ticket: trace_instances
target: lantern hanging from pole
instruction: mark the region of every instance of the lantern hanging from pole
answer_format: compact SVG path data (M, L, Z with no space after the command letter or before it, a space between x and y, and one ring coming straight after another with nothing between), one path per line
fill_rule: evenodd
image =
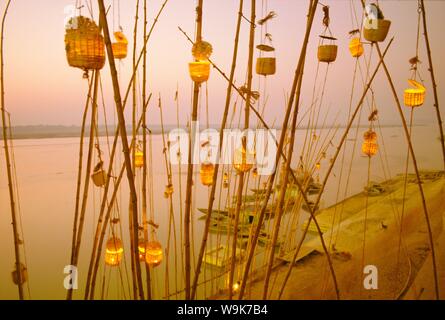
M113 237L108 240L106 244L105 259L105 264L109 266L118 266L122 260L123 252L124 251L122 242L119 238L115 237Z
M92 179L95 186L99 187L103 187L106 184L107 180L107 175L104 169L103 168L103 163L101 160L96 166L93 171L93 173L91 176Z
M160 265L163 259L163 250L161 244L157 241L149 241L146 246L145 259L146 263L151 266L155 267Z
M205 41L199 41L194 44L192 48L192 54L194 58L194 61L189 63L189 73L191 78L194 82L199 84L208 80L210 75L210 64L209 59L213 51L211 44Z
M372 42L381 42L385 41L389 31L391 24L391 20L385 20L383 13L379 7L375 4L371 4L371 8L375 8L369 12L368 11L368 15L365 19L365 22L363 35L366 40Z
M144 165L144 155L142 151L138 148L137 148L135 152L135 162L134 164L136 168L142 168Z
M73 67L79 68L85 71L92 70L99 70L103 68L105 63L105 48L104 41L99 28L94 21L82 16L78 16L70 19L66 27L65 42L65 47L68 64Z
M114 33L114 36L116 40L112 45L113 54L115 59L124 59L127 57L128 47L128 41L126 37L123 32L119 31Z
M26 266L22 263L20 263L20 280L16 265L14 268L14 271L11 272L13 283L16 285L21 285L25 283L28 279L28 274Z
M378 150L377 138L377 134L372 130L370 130L364 133L364 141L362 145L362 152L369 157L371 157L377 154Z
M349 44L349 49L352 56L353 57L357 58L363 55L364 51L364 48L360 38L354 37L356 38L352 38Z
M337 39L333 37L325 36L320 36L322 39L321 43L318 47L318 59L321 63L322 62L330 63L335 61L337 57L338 47L335 43ZM329 40L329 44L324 44L324 40Z
M409 107L417 107L423 105L425 99L426 89L422 84L412 79L408 80L409 84L415 88L410 88L405 90L404 93L404 104Z
M252 152L242 147L235 151L234 160L233 165L237 172L241 173L242 172L247 172L252 169L252 168L254 164L255 154Z
M276 58L271 56L257 57L256 68L256 73L263 76L274 75L276 72ZM275 50L272 46L271 46L263 44L257 45L257 49L265 53L265 54L276 51Z
M209 162L206 162L202 164L200 170L200 175L201 183L205 186L212 186L213 182L213 176L215 169L214 165L213 164Z

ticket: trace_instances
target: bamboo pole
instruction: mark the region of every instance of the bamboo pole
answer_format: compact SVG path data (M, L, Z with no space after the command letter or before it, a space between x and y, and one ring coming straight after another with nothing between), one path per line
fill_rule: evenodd
M132 209L132 205L130 200L129 208L129 223L130 245L130 250L131 254L130 256L132 276L133 290L134 299L137 299L138 291L137 283L136 278L136 264L139 264L138 256L135 255L135 243L137 242L136 237L138 237L138 233L134 234L133 218L134 212ZM137 79L137 72L136 73L132 80L132 137L134 141L136 139L135 122L137 107L137 97L136 93ZM136 0L136 8L134 25L133 40L132 69L137 71L136 62L137 38L138 25L139 15L139 0ZM133 149L130 150L131 154L132 167L134 180L136 179L135 156L136 144ZM130 198L131 200L131 192L130 194Z
M187 179L186 194L184 218L184 234L185 268L185 279L186 299L190 300L191 265L190 236L190 222L191 212L192 196L193 174L193 161L196 124L198 116L198 103L200 87L199 83L195 82L194 84L193 101L190 130L188 160ZM196 21L196 42L200 42L202 39L202 18L203 0L198 0L198 5L196 9L197 16Z
M5 152L6 168L8 180L8 185L10 202L13 233L14 241L15 265L16 270L19 296L20 301L24 299L23 285L22 282L24 282L22 278L20 252L20 241L17 223L17 217L15 199L13 188L13 182L11 166L11 161L9 153L6 118L5 97L4 72L4 32L7 13L12 0L8 0L3 14L1 32L0 51L1 69L0 73L1 89L1 101L2 121L3 137Z
M98 2L100 13L100 17L104 32L104 38L107 51L113 86L114 94L119 122L120 132L127 174L128 181L131 194L130 200L132 204L133 215L132 219L133 225L133 231L136 235L138 231L138 223L137 214L138 210L137 203L137 196L134 178L132 170L130 152L127 137L123 107L120 91L118 78L114 58L106 13L104 2L103 0L98 0ZM139 263L136 263L136 273L139 292L138 292L140 300L144 300L144 292L142 283L141 268ZM138 242L136 238L133 255L138 255Z
M249 122L250 110L248 102L250 102L252 94L253 62L253 53L255 41L255 36L256 4L256 0L252 0L251 3L250 29L249 44L247 86L244 126L245 130L249 129ZM232 300L233 294L233 283L236 264L236 253L238 233L239 219L240 211L242 203L242 199L244 183L245 174L242 170L239 174L239 182L237 194L234 225L231 256L231 265L229 275L229 300ZM242 136L242 149L247 153L247 136Z
M142 111L143 144L143 162L142 185L142 214L144 237L144 247L148 240L148 233L147 210L147 151L146 122L146 113L147 107L145 104ZM147 51L144 45L143 54L143 70L142 97L142 101L146 102L147 96ZM151 280L150 269L148 264L144 263L145 267L146 275L147 297L148 301L152 299L151 288ZM144 0L144 19L143 34L145 39L147 35L147 0Z
M71 265L77 266L78 262L83 230L85 217L89 191L90 177L91 173L92 161L94 149L94 141L96 125L97 106L98 88L99 78L100 72L96 70L93 72L94 76L92 107L90 125L90 132L88 150L86 168L84 180L84 188L82 198L81 206L79 214L79 221L78 232L76 235L76 244L74 250L74 254L72 258ZM73 289L69 289L67 299L70 300L72 299Z
M439 101L437 89L437 84L433 67L432 53L431 50L428 32L426 17L426 11L425 7L424 0L420 0L423 22L425 41L429 63L429 70L433 87L434 99L434 106L436 110L436 115L439 127L441 145L442 153L444 164L445 169L445 145L444 138L445 140L442 121L439 105Z
M237 24L235 35L234 46L231 69L229 79L229 83L227 89L225 106L219 134L219 155L217 159L221 156L224 134L224 130L226 126L229 110L232 92L232 85L234 78L238 53L238 46L241 23L243 15L243 0L240 1ZM213 181L209 198L207 214L203 233L203 237L197 261L197 264L193 281L191 298L194 299L196 293L199 276L202 264L202 261L206 248L211 220L211 216L215 197L219 166L219 161L216 161L213 176Z
M348 124L337 148L336 152L333 157L325 177L323 181L322 186L315 202L314 207L315 209L319 204L320 200L337 159L342 148L346 140L350 130L357 115L376 76L380 67L383 61L381 58L379 62L376 67L376 68L364 90L364 91L354 111L349 120ZM279 299L280 299L285 288L287 282L290 276L302 244L305 239L310 224L312 219L316 225L318 232L321 233L318 223L316 223L315 216L312 213L311 216L300 240L295 251L293 258L290 264L286 275L279 293ZM387 52L393 41L393 39L391 39L384 52L382 57L385 57ZM339 294L337 289L337 291L337 297Z
M378 43L376 43L376 47L380 58L392 92L395 100L396 104L402 123L407 141L412 160L413 165L415 172L422 202L423 211L425 215L425 220L427 227L430 248L431 250L432 263L434 279L436 300L440 300L440 296L438 279L436 259L434 244L431 225L427 206L423 187L418 166L416 157L412 143L408 127L402 109L395 87L388 69L384 60Z
M314 18L318 3L318 0L311 0L310 3L311 4L308 19L307 26L302 48L294 78L286 112L283 122L281 134L277 149L275 164L278 164L282 152L289 119L296 92L298 82L304 61L307 48ZM273 185L277 170L277 166L276 165L274 171L269 179L265 198L261 208L257 227L249 249L240 288L239 299L242 299L244 294L253 257L260 230L264 219L268 201L272 192Z

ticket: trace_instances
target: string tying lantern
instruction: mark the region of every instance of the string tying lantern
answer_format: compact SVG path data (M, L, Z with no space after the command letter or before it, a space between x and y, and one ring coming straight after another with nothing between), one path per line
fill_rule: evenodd
M78 16L70 19L66 27L65 42L65 47L68 64L72 67L79 68L86 72L89 70L99 70L103 68L105 63L105 48L104 41L99 28L94 21L82 16Z

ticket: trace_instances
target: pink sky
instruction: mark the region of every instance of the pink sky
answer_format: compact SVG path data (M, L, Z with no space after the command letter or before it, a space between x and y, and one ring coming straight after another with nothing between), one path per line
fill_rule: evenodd
M6 86L6 108L11 112L14 125L48 124L76 125L80 124L87 86L80 70L71 68L67 65L64 48L64 7L71 5L76 1L60 0L14 0L11 5L7 23L5 42ZM176 117L173 98L178 83L180 90L181 121L185 123L190 109L191 81L188 76L187 63L191 60L190 45L176 27L180 26L192 36L195 22L195 0L170 0L154 32L149 45L149 92L162 95L166 123L175 123ZM278 16L268 24L268 32L272 34L278 63L276 75L268 78L267 85L268 105L265 116L268 122L281 121L284 107L284 97L290 88L305 28L308 2L301 0L267 0L268 9L276 12ZM323 0L331 9L331 29L338 39L339 53L337 61L331 65L324 104L332 118L340 111L343 120L347 113L354 63L348 51L349 31L357 27L352 24L349 0ZM380 1L386 17L393 22L388 39L395 35L395 41L386 58L401 98L410 75L408 60L415 55L415 47L417 23L417 1ZM227 74L230 68L236 19L239 2L235 0L204 0L204 38L213 44L214 52L212 58ZM443 39L445 1L426 1L428 12L430 37L441 101L444 94L445 84L445 46ZM309 48L302 97L302 101L306 107L310 101L317 63L316 48L322 28L322 11L320 6L314 25ZM226 89L226 81L214 69L208 82L210 123L220 123ZM386 79L382 71L376 79L377 105L382 123L398 123L397 115ZM136 0L121 0L121 23L132 47L132 34ZM247 61L248 23L243 21L240 51L236 79L238 85L244 83ZM416 114L416 120L423 123L435 123L431 89L429 90L426 104ZM102 73L109 122L114 120L109 70L106 66ZM130 56L120 64L122 91L127 87L131 66ZM420 58L423 62L421 69L427 88L431 88L424 46L422 37ZM163 0L148 0L150 25ZM159 114L153 102L148 115L150 123L159 123ZM262 6L267 1L257 0L257 18L263 17ZM250 0L245 0L245 15L250 16ZM110 25L117 27L117 23L110 12ZM260 43L260 28L257 28L256 42ZM254 87L258 89L259 77L255 76ZM355 0L355 5L360 16L359 1ZM321 71L323 76L326 65L321 65ZM201 112L201 121L205 121L204 112ZM96 1L92 1L95 6L94 10L97 18ZM111 5L119 1L104 1Z

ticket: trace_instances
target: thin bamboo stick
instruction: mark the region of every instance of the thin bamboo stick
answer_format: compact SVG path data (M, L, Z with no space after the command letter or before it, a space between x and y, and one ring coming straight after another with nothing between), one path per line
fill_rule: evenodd
M142 214L144 237L144 247L148 240L148 233L147 210L147 151L146 122L146 114L147 106L144 104L142 112L143 143L143 162L142 185ZM142 101L145 103L147 95L147 51L144 45L143 54L143 71L142 78L143 76L142 91ZM150 300L152 299L151 286L151 280L150 269L148 264L144 263L145 267L146 275L147 295L147 299ZM144 19L143 34L145 39L147 35L147 0L144 0ZM145 250L146 253L146 247Z
M133 231L136 235L138 231L138 223L137 214L138 210L137 203L137 196L131 162L130 152L127 137L123 107L120 91L118 78L112 47L105 7L103 0L98 0L101 20L104 32L104 38L107 51L113 86L114 94L116 105L119 123L122 144L126 167L128 181L131 194L130 200L132 204L133 214L132 220L133 224ZM142 283L141 268L139 263L136 263L136 273L139 292L138 292L140 300L144 300L144 292ZM133 254L137 256L138 252L138 242L136 238L135 245Z
M426 18L426 11L425 7L424 0L420 0L423 22L425 41L429 63L429 69L431 77L433 87L434 99L434 106L436 110L436 115L439 127L441 146L444 164L445 169L445 143L444 138L445 140L442 121L439 105L439 101L437 89L437 85L434 71L433 66L432 54L430 44L428 33L427 23Z
M8 185L10 202L13 233L14 241L15 265L17 277L17 283L20 301L24 299L23 287L22 282L23 282L22 278L20 254L20 242L17 223L17 218L15 198L13 187L11 164L8 142L6 118L5 97L4 70L4 33L7 13L11 3L11 0L7 2L3 15L1 31L0 50L0 61L1 100L2 121L3 137L5 152L6 168L8 179Z
M395 87L388 69L384 60L378 43L376 43L376 47L384 69L386 75L391 88L402 123L407 141L412 160L412 161L416 176L420 194L422 201L422 205L425 216L425 220L427 227L430 248L431 250L432 263L434 279L436 299L439 299L440 295L439 288L437 268L435 251L431 225L427 206L419 170L416 157L412 143L411 138L407 124L401 106Z
M195 82L194 84L193 101L190 130L188 160L187 179L186 194L184 218L184 240L185 262L185 279L186 299L190 300L191 265L190 236L190 222L191 212L192 196L193 174L193 161L196 125L198 114L198 103L200 87L200 84ZM203 0L198 0L198 5L196 9L197 16L196 21L196 27L197 31L196 36L196 42L200 42L202 39L202 18Z
M226 126L229 110L232 92L232 85L234 78L238 53L238 46L241 23L243 15L243 0L240 1L237 24L235 35L232 63L227 90L225 106L219 135L219 154L217 159L221 158L221 154L224 136L224 130ZM207 214L203 233L203 237L197 261L197 264L193 281L191 298L194 299L196 292L200 272L208 238L210 224L211 222L211 218L215 197L219 166L219 161L216 161L213 176L213 181L209 198Z
M253 62L253 53L255 41L255 36L256 4L256 0L252 0L251 5L250 28L249 43L248 66L246 103L245 110L244 128L246 131L249 127L249 120L250 110L248 102L250 102L252 94ZM233 237L232 241L231 264L229 275L229 300L232 300L233 294L233 283L236 264L236 251L238 234L239 218L242 201L243 188L244 184L245 173L242 170L239 174L239 180L236 204L235 212L234 229ZM242 149L247 153L247 137L243 136L242 139Z

